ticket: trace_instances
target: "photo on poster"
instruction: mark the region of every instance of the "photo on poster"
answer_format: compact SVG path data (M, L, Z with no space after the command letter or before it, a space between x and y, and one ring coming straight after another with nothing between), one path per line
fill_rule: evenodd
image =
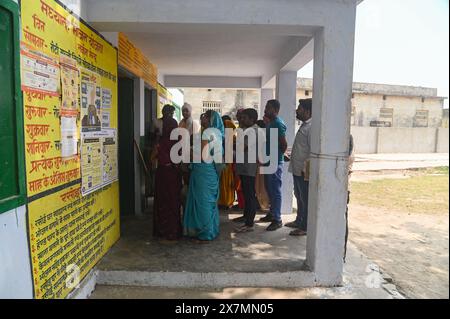
M91 72L86 70L82 70L81 73L80 89L81 93L81 120L82 132L88 132L101 131L101 95L100 76Z

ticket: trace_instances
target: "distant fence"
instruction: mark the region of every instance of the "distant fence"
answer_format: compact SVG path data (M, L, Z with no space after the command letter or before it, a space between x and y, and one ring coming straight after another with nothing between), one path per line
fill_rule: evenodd
M387 127L364 127L352 126L351 130L354 140L355 148L355 152L359 154L392 153L449 153L449 128L409 128Z

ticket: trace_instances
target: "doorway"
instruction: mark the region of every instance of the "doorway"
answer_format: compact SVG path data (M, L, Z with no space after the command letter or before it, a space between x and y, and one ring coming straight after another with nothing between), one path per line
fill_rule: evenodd
M135 185L134 176L135 172L134 149L134 84L134 80L127 77L119 77L118 86L118 128L119 146L118 155L119 161L120 199L120 209L121 215L134 215L135 211L135 202L134 198L135 190Z

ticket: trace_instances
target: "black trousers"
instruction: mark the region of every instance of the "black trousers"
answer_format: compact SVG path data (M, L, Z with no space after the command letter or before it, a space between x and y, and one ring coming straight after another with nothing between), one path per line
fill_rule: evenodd
M244 204L245 202L244 211L245 224L250 227L252 227L254 223L255 216L257 208L257 201L255 187L255 176L250 176L240 175L242 188L244 196Z

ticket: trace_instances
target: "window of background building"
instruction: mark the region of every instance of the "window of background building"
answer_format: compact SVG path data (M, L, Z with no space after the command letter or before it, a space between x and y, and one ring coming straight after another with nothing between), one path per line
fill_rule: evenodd
M429 111L427 110L416 110L416 113L414 119L414 127L428 127L429 123Z
M206 111L212 110L217 112L220 114L222 114L222 102L220 101L203 101L202 112L203 113L208 112Z
M379 120L380 122L384 122L386 125L387 126L393 126L393 116L394 110L393 108L389 108L383 107L384 108L380 108Z

